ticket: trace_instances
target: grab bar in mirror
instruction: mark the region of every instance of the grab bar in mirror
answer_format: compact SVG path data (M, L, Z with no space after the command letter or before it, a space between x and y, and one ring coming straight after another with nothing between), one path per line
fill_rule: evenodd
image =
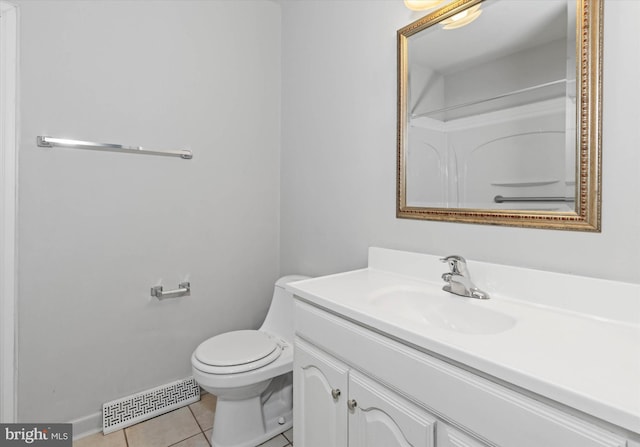
M84 149L112 151L142 154L168 156L174 156L190 160L193 156L191 150L169 150L165 151L146 149L142 147L127 146L116 144L104 143L100 143L84 141L44 136L37 136L37 145L40 147L64 147Z
M515 202L574 202L576 198L572 197L505 197L498 195L494 197L494 203Z
M178 285L179 288L174 290L164 291L162 285L151 287L151 295L159 299L160 300L168 298L173 298L185 296L190 296L190 282L183 282Z

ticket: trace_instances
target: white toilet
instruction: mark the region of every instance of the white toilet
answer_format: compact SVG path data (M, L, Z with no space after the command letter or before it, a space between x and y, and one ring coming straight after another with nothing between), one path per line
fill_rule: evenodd
M212 443L213 447L254 447L292 427L292 402L293 324L293 296L283 288L286 283L309 278L299 275L281 277L275 284L273 298L266 318L259 330L240 330L217 335L201 343L193 353L191 359L194 378L201 387L217 397Z

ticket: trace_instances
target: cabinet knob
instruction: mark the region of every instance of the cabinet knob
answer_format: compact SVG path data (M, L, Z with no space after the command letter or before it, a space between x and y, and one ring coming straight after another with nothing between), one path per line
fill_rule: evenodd
M354 399L350 399L352 400L348 400L347 405L349 409L350 410L354 410L357 406L357 401Z
M336 388L331 390L331 394L334 400L337 400L341 394L341 390Z

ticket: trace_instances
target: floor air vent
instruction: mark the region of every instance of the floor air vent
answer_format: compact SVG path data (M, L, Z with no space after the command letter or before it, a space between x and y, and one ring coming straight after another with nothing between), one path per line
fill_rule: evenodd
M188 378L135 394L103 404L103 433L107 434L184 406L200 400L200 389L194 378Z

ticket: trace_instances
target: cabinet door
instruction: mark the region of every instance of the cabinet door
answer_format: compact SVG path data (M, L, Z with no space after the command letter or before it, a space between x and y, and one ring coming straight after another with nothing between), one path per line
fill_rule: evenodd
M368 378L352 370L349 375L349 447L434 447L434 435L435 419L424 410Z
M347 447L347 425L348 367L316 348L297 338L295 342L294 367L294 445L301 447Z
M436 443L437 447L487 447L487 445L467 434L466 434L455 428L442 422L438 422L436 432Z

